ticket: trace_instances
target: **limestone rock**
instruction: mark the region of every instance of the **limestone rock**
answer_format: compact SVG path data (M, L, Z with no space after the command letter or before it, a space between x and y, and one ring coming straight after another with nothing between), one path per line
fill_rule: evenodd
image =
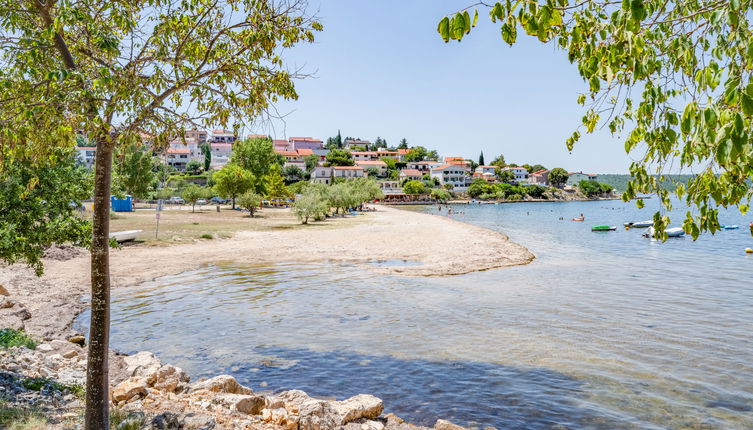
M239 384L235 378L229 375L221 375L205 380L196 382L190 386L190 391L203 391L219 393L240 394L252 394L252 390Z
M333 406L340 416L340 424L345 424L362 418L373 419L378 417L383 412L383 404L382 400L374 396L366 394L360 394L343 401L336 402L332 402Z
M299 419L299 430L329 430L339 428L341 421L340 415L330 402L313 399L300 405L298 413Z
M177 430L183 428L183 423L182 423L179 415L174 413L169 412L165 412L161 414L154 417L151 422L150 425L152 429L167 430Z
M36 348L36 350L44 353L51 352L54 350L52 346L50 344L44 343L43 344L39 344Z
M85 337L81 335L75 335L68 338L68 342L69 342L83 346L85 345Z
M454 424L449 421L441 419L439 419L435 424L434 429L437 430L466 430L464 427Z
M147 383L146 378L140 377L131 377L116 386L112 392L112 399L117 402L124 401L128 401L136 397L142 396L147 394Z
M190 378L181 368L170 365L164 365L152 375L147 376L148 383L158 390L168 392L182 391L186 384L189 382Z
M162 366L161 361L152 353L147 351L143 351L123 358L126 364L126 371L129 376L134 377L139 377L148 378L156 373Z
M207 415L190 413L183 416L183 428L187 430L211 430L215 428L216 424L215 419Z
M250 415L256 415L261 414L265 406L266 402L264 396L254 395L234 394L224 393L216 396L215 401L231 410Z

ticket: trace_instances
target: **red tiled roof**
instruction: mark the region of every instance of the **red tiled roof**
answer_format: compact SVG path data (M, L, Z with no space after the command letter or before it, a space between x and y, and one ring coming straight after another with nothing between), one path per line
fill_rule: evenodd
M531 174L538 175L548 172L548 170L546 169L543 169L536 171Z
M373 151L352 151L351 154L354 155L377 155L377 152Z
M360 167L356 166L334 166L332 167L336 170L364 170Z
M190 152L191 151L187 148L169 148L167 151L168 154L189 154Z
M402 169L400 172L402 175L410 177L420 177L424 174L422 172L416 169Z
M356 164L361 165L361 164L365 165L374 166L386 166L385 162L380 160L370 161L363 161L360 160L356 161Z
M304 141L311 142L322 143L322 141L311 137L291 137L290 136L289 141Z
M443 170L450 167L452 167L454 166L450 164L446 164L441 166L433 168L432 170Z
M275 150L276 153L281 155L284 156L297 156L300 154L296 151L277 150Z
M302 149L295 150L297 151L299 155L304 156L311 155L313 154L313 150L306 148Z
M404 155L408 153L411 150L407 149L397 149L398 154Z

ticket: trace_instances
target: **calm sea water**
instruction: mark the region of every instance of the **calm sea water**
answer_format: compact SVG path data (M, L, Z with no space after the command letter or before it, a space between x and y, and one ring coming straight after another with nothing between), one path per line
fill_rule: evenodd
M150 282L116 294L113 305L113 346L128 353L148 349L197 376L229 373L258 390L302 389L313 395L342 398L366 391L385 399L386 410L414 422L429 424L442 417L465 425L517 429L751 429L753 420L753 255L744 255L744 248L753 246L745 218L733 211L721 213L721 222L742 228L704 236L695 242L688 238L659 243L640 237L641 230L592 233L589 226L647 220L652 213L621 202L574 202L459 206L457 219L504 232L538 256L531 265L443 278L385 277L348 265L283 262L273 266L212 266ZM582 214L586 214L586 223L562 221ZM434 207L412 209L437 213Z

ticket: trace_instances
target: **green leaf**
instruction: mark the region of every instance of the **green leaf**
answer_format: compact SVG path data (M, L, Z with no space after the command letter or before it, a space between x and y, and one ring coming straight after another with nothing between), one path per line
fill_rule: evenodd
M478 11L476 8L474 11L474 15L472 23L472 27L475 27L477 25L478 17Z
M731 139L725 139L721 141L716 150L716 160L718 164L724 166L729 162L730 155L733 147L733 143Z
M449 25L450 21L448 17L445 17L439 22L437 31L441 36L443 40L447 43L448 42L450 38Z
M471 18L467 10L463 13L464 22L465 34L469 33L473 25L471 19Z

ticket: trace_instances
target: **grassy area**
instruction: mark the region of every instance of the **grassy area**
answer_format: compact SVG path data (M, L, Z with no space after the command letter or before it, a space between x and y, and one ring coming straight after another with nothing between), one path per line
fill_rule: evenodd
M0 399L0 428L10 430L39 430L47 428L47 421L42 413L35 409L25 409L9 405L5 400Z
M10 329L0 329L0 346L7 348L18 346L24 346L30 349L35 349L38 343L28 335L22 331Z
M21 385L28 390L36 391L40 391L44 388L51 390L63 392L67 391L79 398L83 400L85 392L84 386L79 384L63 384L48 378L38 377L40 378L23 378L21 381Z
M156 211L152 208L140 208L133 212L116 213L110 222L110 231L142 230L136 241L148 245L157 246L201 240L228 238L241 231L269 231L305 228L309 229L332 226L332 222L315 223L308 225L302 225L289 209L264 208L251 219L246 212L224 208L219 212L212 206L197 207L196 212L192 212L190 206L175 207L170 205L160 213L159 228L159 235L156 237ZM354 219L349 222L359 222Z

